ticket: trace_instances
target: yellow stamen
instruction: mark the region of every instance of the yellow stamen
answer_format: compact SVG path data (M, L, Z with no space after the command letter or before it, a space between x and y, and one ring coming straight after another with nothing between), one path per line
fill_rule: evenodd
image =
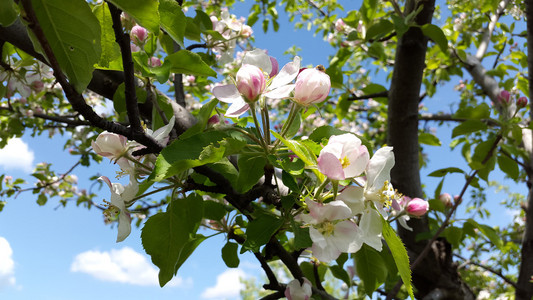
M342 163L341 164L343 169L350 165L350 162L347 156L344 157L338 160Z

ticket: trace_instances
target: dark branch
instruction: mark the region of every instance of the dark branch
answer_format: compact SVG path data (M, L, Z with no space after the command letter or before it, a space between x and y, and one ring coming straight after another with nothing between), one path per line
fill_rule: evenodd
M388 96L388 91L382 91L384 92L380 92L366 95L359 96L353 95L347 98L347 100L353 101L360 100L375 98L379 98L382 97L387 98Z
M471 264L477 266L494 274L501 278L502 280L515 288L517 288L517 284L513 281L507 277L500 271L495 270L492 268L466 258L454 253L454 255L462 260L467 264Z

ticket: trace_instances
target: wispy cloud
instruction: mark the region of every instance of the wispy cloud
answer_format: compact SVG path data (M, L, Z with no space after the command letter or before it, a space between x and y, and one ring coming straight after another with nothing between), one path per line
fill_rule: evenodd
M33 167L34 153L29 148L27 144L19 138L14 138L9 140L6 146L2 149L0 149L0 166L7 170L20 170L26 172L31 172Z
M15 286L16 282L14 271L14 267L15 263L12 257L13 252L11 247L8 241L4 238L0 236L0 289L9 286Z
M120 249L113 249L110 251L88 251L78 254L71 265L71 271L89 274L93 277L103 281L124 283L143 286L159 286L158 279L158 271L147 259L144 255L128 247ZM165 286L181 286L185 284L189 286L192 284L192 279L185 280L180 277L175 277Z
M240 282L240 278L246 278L246 273L239 269L229 269L217 276L217 280L215 286L210 287L204 290L201 297L205 299L215 299L219 300L223 299L234 298L239 296L241 290L245 288L243 283Z

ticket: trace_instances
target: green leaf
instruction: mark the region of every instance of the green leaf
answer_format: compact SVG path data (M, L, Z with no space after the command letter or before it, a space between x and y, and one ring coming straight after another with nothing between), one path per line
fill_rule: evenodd
M214 109L218 103L218 100L214 99L203 105L197 115L196 114L197 123L190 128L179 137L183 139L199 133L203 131L206 127L210 117Z
M492 244L496 246L499 250L503 250L503 242L497 232L491 227L487 225L477 223L476 221L472 219L468 219L467 222L474 226L474 227L479 229L480 232L492 242Z
M109 67L111 62L119 58L120 56L120 50L118 45L115 41L114 31L112 27L112 22L111 15L106 2L103 2L93 8L93 13L97 18L100 24L101 30L101 55L99 60L98 65L105 68Z
M377 9L378 4L378 0L363 0L363 2L361 6L359 11L363 20L363 21L366 25L370 24L373 20Z
M447 241L455 248L457 249L459 247L464 235L462 229L454 226L453 226L446 228L442 234L446 237Z
M408 255L404 245L393 229L387 221L382 218L382 230L383 236L388 245L393 257L403 282L406 288L408 293L413 300L415 299L411 282L411 273Z
M126 109L125 90L125 83L121 83L117 88L114 95L113 96L113 104L115 111L119 113L119 114L124 113L126 113ZM139 87L135 87L136 95L137 95L138 103L144 103L146 99L146 91L143 89Z
M499 155L498 156L498 165L500 169L504 172L511 178L514 180L517 180L519 176L519 170L517 162L514 160L505 155L501 154Z
M455 127L452 132L452 138L454 138L458 136L472 133L477 131L484 130L488 128L487 125L483 122L479 120L468 120L464 122Z
M288 187L291 191L299 191L299 189L298 185L296 181L292 175L284 170L282 172L282 178L281 178L284 185Z
M324 139L329 139L331 136L336 135L341 135L347 133L353 134L358 138L360 139L363 145L367 147L367 148L370 153L372 152L372 148L370 143L364 138L363 137L348 131L345 131L328 125L324 125L317 128L309 135L309 139L317 143L321 143Z
M330 266L329 268L333 276L341 280L349 286L351 285L351 280L347 271L343 268L338 265L332 265L334 266Z
M294 235L294 247L297 249L303 249L311 247L313 242L311 240L308 227L301 227L298 223L293 220L292 219L291 225Z
M169 205L166 212L159 213L150 217L146 222L142 230L141 237L143 246L147 254L149 254L153 263L160 268L159 277L160 286L164 286L177 272L179 268L195 249L206 237L200 236L194 236L203 218L203 206L204 202L201 196L195 194L191 194L186 198L173 200Z
M300 267L303 273L305 278L306 278L311 282L313 286L317 286L316 278L315 274L315 264L305 261L301 263L300 262ZM325 281L324 280L325 274L328 268L326 265L322 264L321 263L318 267L318 280L321 282Z
M147 29L156 35L160 34L159 33L159 27L160 19L158 7L160 2L157 0L108 0L122 10L130 15L143 27Z
M490 118L491 108L488 104L484 103L479 104L481 105L473 106L467 106L459 109L454 115L455 117L459 118L476 119L478 120Z
M18 15L18 13L16 9L16 6L13 0L0 0L0 25L4 27L7 27L13 23L14 23Z
M199 55L190 51L186 50L181 50L177 52L167 56L166 59L170 61L172 65L171 71L174 73L187 74L205 76L209 76L216 77L217 73L213 70L203 61Z
M259 179L264 175L264 168L266 164L267 160L263 156L241 155L239 158L238 163L239 175L236 188L239 193L244 193L251 189L254 185L258 183Z
M361 249L354 254L355 264L357 272L360 278L363 282L364 289L367 295L371 296L374 291L383 283L384 283L387 276L387 268L385 263L380 253L368 245L364 244Z
M270 132L278 139L282 141L285 146L286 146L292 151L308 166L313 166L313 167L317 165L317 159L314 153L302 143L292 140L286 140L280 135L274 131ZM317 177L321 182L325 180L325 176L321 173L315 168L311 169Z
M365 39L367 41L380 38L388 34L393 31L394 27L393 23L386 19L380 19L379 21L368 28Z
M285 136L288 138L291 138L297 134L301 126L301 113L299 112L297 112L294 120L290 125Z
M434 42L438 45L442 52L447 53L448 46L448 42L446 37L444 33L440 27L436 25L432 24L426 24L421 27L421 28L424 35L430 38Z
M222 249L222 258L227 267L232 268L236 268L239 266L240 260L238 256L238 244L230 242L227 242L223 248Z
M439 139L434 135L430 133L424 132L423 132L419 134L419 142L420 144L424 144L432 146L441 146L441 143Z
M243 247L243 250L249 250L253 252L259 251L259 247L266 244L270 239L284 223L284 221L272 215L264 214L248 223L248 227L246 231L246 240L242 247Z
M216 201L215 201L208 200L204 201L204 218L206 219L218 221L222 219L226 214L227 212L226 207L225 205L221 203Z
M37 202L38 205L42 206L46 204L48 199L46 195L47 194L41 193L40 193L36 202Z
M176 1L172 0L160 0L159 8L159 12L161 21L161 27L171 36L174 41L184 48L183 40L185 35L185 31L187 26L186 18L180 6Z
M92 78L92 73L94 69L94 65L99 61L101 50L101 34L99 21L92 12L87 2L80 0L53 0L41 1L33 0L32 4L40 24L52 50L61 68L66 74L70 82L80 94L83 92Z
M442 177L449 173L460 173L464 174L465 173L462 169L455 167L450 167L446 168L440 169L434 171L427 176L436 177Z
M194 167L216 162L229 155L236 153L246 145L246 141L233 138L228 134L220 131L209 131L194 135L184 139L179 139L173 142L163 150L157 159L153 174L154 180L159 181L187 170Z

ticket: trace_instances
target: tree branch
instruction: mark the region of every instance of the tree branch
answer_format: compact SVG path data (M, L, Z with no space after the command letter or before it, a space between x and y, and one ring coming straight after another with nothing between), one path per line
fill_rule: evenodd
M354 95L356 94L352 94L352 96L348 97L347 100L351 101L362 100L367 99L384 97L388 97L388 95L389 91L384 91L382 92L381 92L370 94L359 96Z
M455 254L453 255L463 260L467 264L471 264L477 266L494 274L501 278L504 281L515 288L517 288L517 284L513 281L507 277L500 271L495 270L490 267L484 265L463 257L458 254L453 253Z
M509 0L502 0L499 4L495 13L490 17L490 21L484 31L482 39L477 51L475 58L481 62L483 58L487 51L490 40L493 32L499 19L500 18L509 2Z

